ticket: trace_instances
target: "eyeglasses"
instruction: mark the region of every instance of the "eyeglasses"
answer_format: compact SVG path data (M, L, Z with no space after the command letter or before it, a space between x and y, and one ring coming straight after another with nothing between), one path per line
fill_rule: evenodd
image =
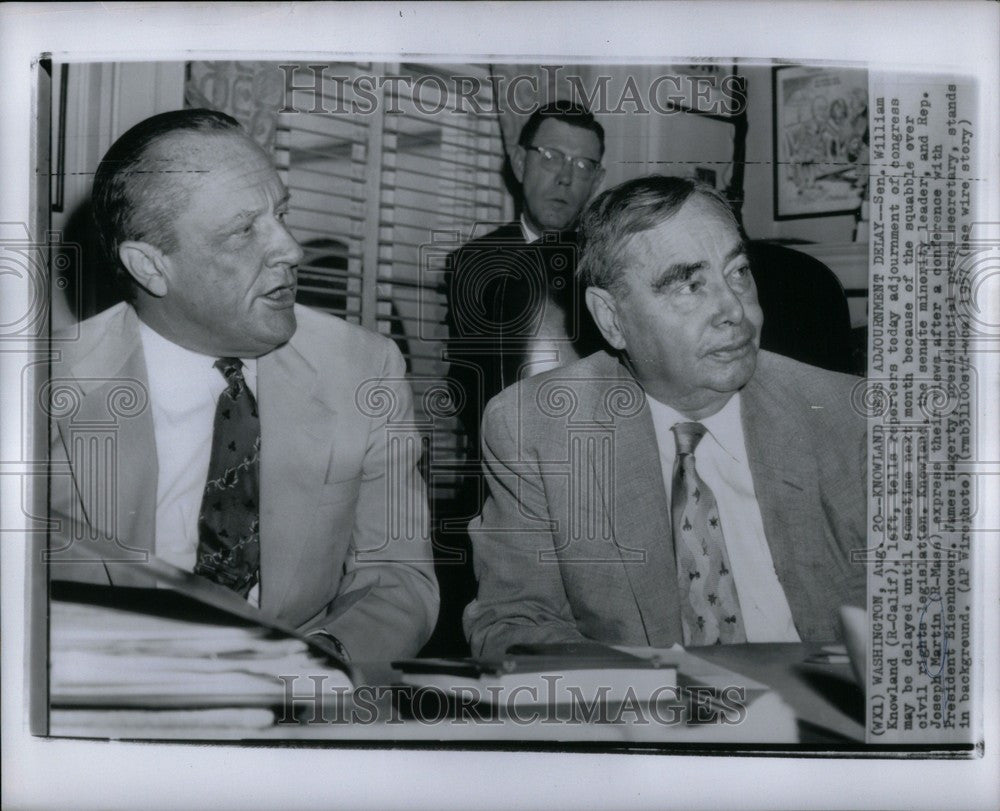
M572 165L573 169L583 178L590 178L600 170L600 163L589 158L576 156L568 155L557 149L549 147L529 146L525 150L538 152L540 166L547 171L554 173L560 172L564 165L568 163Z

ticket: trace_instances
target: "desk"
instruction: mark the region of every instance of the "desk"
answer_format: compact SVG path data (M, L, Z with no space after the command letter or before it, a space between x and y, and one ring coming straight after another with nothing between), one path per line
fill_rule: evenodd
M99 710L52 709L50 733L59 736L134 739L180 739L370 743L427 741L460 744L588 744L610 748L663 744L672 745L778 744L864 742L863 700L851 677L849 665L805 664L805 660L823 647L815 643L708 647L681 654L684 682L718 687L765 686L770 690L751 689L745 715L736 722L688 724L667 712L653 715L618 710L607 715L604 721L572 722L554 715L543 706L520 708L518 718L478 715L486 722L456 715L440 704L422 707L422 720L412 720L399 707L399 674L385 663L360 663L366 697L352 718L351 709L338 702L318 717L307 703L306 721L275 723L275 714L265 709L207 708L199 711ZM314 688L304 676L291 685L296 697Z
M808 664L805 659L822 652L823 644L763 644L713 647L697 650L698 657L747 676L771 687L792 709L799 723L799 741L804 742L865 742L865 706L863 690L855 682L850 664Z

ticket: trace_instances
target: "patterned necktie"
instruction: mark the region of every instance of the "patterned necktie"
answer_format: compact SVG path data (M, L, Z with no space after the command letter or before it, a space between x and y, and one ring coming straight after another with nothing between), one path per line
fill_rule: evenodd
M745 643L746 636L734 580L731 571L716 501L711 490L696 472L694 450L707 430L699 423L678 423L673 428L677 453L674 466L672 489L672 518L682 610L682 621L685 644L693 646L726 643Z
M259 579L259 471L260 429L256 401L243 376L241 360L234 358L221 358L214 364L229 384L219 397L215 414L210 464L198 522L199 540L195 573L231 589L246 597Z

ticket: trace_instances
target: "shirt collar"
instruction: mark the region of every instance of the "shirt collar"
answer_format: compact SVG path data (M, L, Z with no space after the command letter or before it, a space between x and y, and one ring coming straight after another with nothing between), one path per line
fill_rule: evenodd
M736 392L719 411L712 415L696 421L703 425L723 451L735 461L741 463L745 462L744 438L741 420L740 393ZM668 405L646 394L654 422L658 428L663 429L664 435L671 430L675 424L695 421Z
M213 365L218 358L192 351L171 341L150 327L140 317L139 322L140 336L150 384L154 388L164 388L176 390L197 388L208 384L221 390L225 387L225 379ZM257 358L239 358L243 363L244 380L256 397Z
M520 218L520 224L523 236L526 242L530 244L540 239L541 238L541 234L533 229L529 224L523 213Z

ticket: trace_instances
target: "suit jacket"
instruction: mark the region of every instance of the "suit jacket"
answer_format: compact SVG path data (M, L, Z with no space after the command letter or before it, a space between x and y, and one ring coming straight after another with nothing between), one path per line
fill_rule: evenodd
M513 644L595 640L604 643L660 647L683 641L671 523L651 413L639 386L615 357L603 351L567 367L529 379L505 391L488 405L483 422L484 461L490 493L481 514L470 526L479 591L463 618L474 655L497 655ZM741 414L753 482L776 571L802 640L837 639L836 608L845 603L865 604L865 567L850 562L850 550L864 548L866 535L865 419L850 408L850 393L856 378L820 370L762 351L755 374L741 392Z
M568 341L580 358L600 348L604 344L585 307L582 289L575 280L577 246L575 233L547 234L532 244L526 242L519 222L514 221L472 241L451 254L446 261L449 340L449 381L459 406L458 415L469 441L470 457L477 458L479 446L479 427L486 402L522 377L532 339L539 333L547 306L559 309Z
M297 330L289 342L258 360L257 390L262 442L260 466L261 610L303 631L326 629L339 639L355 661L414 655L432 632L438 606L426 512L426 491L413 457L391 452L390 437L421 446L406 426L412 419L411 394L401 355L391 341L340 319L296 306ZM89 559L73 546L69 522L61 521L50 545L51 577L121 585L148 586L153 582L141 563L155 550L155 518L158 465L137 316L132 306L120 304L80 324L80 339L65 346L54 363L50 383L52 422L52 516L81 522L106 550L100 560ZM391 511L413 505L407 522Z

